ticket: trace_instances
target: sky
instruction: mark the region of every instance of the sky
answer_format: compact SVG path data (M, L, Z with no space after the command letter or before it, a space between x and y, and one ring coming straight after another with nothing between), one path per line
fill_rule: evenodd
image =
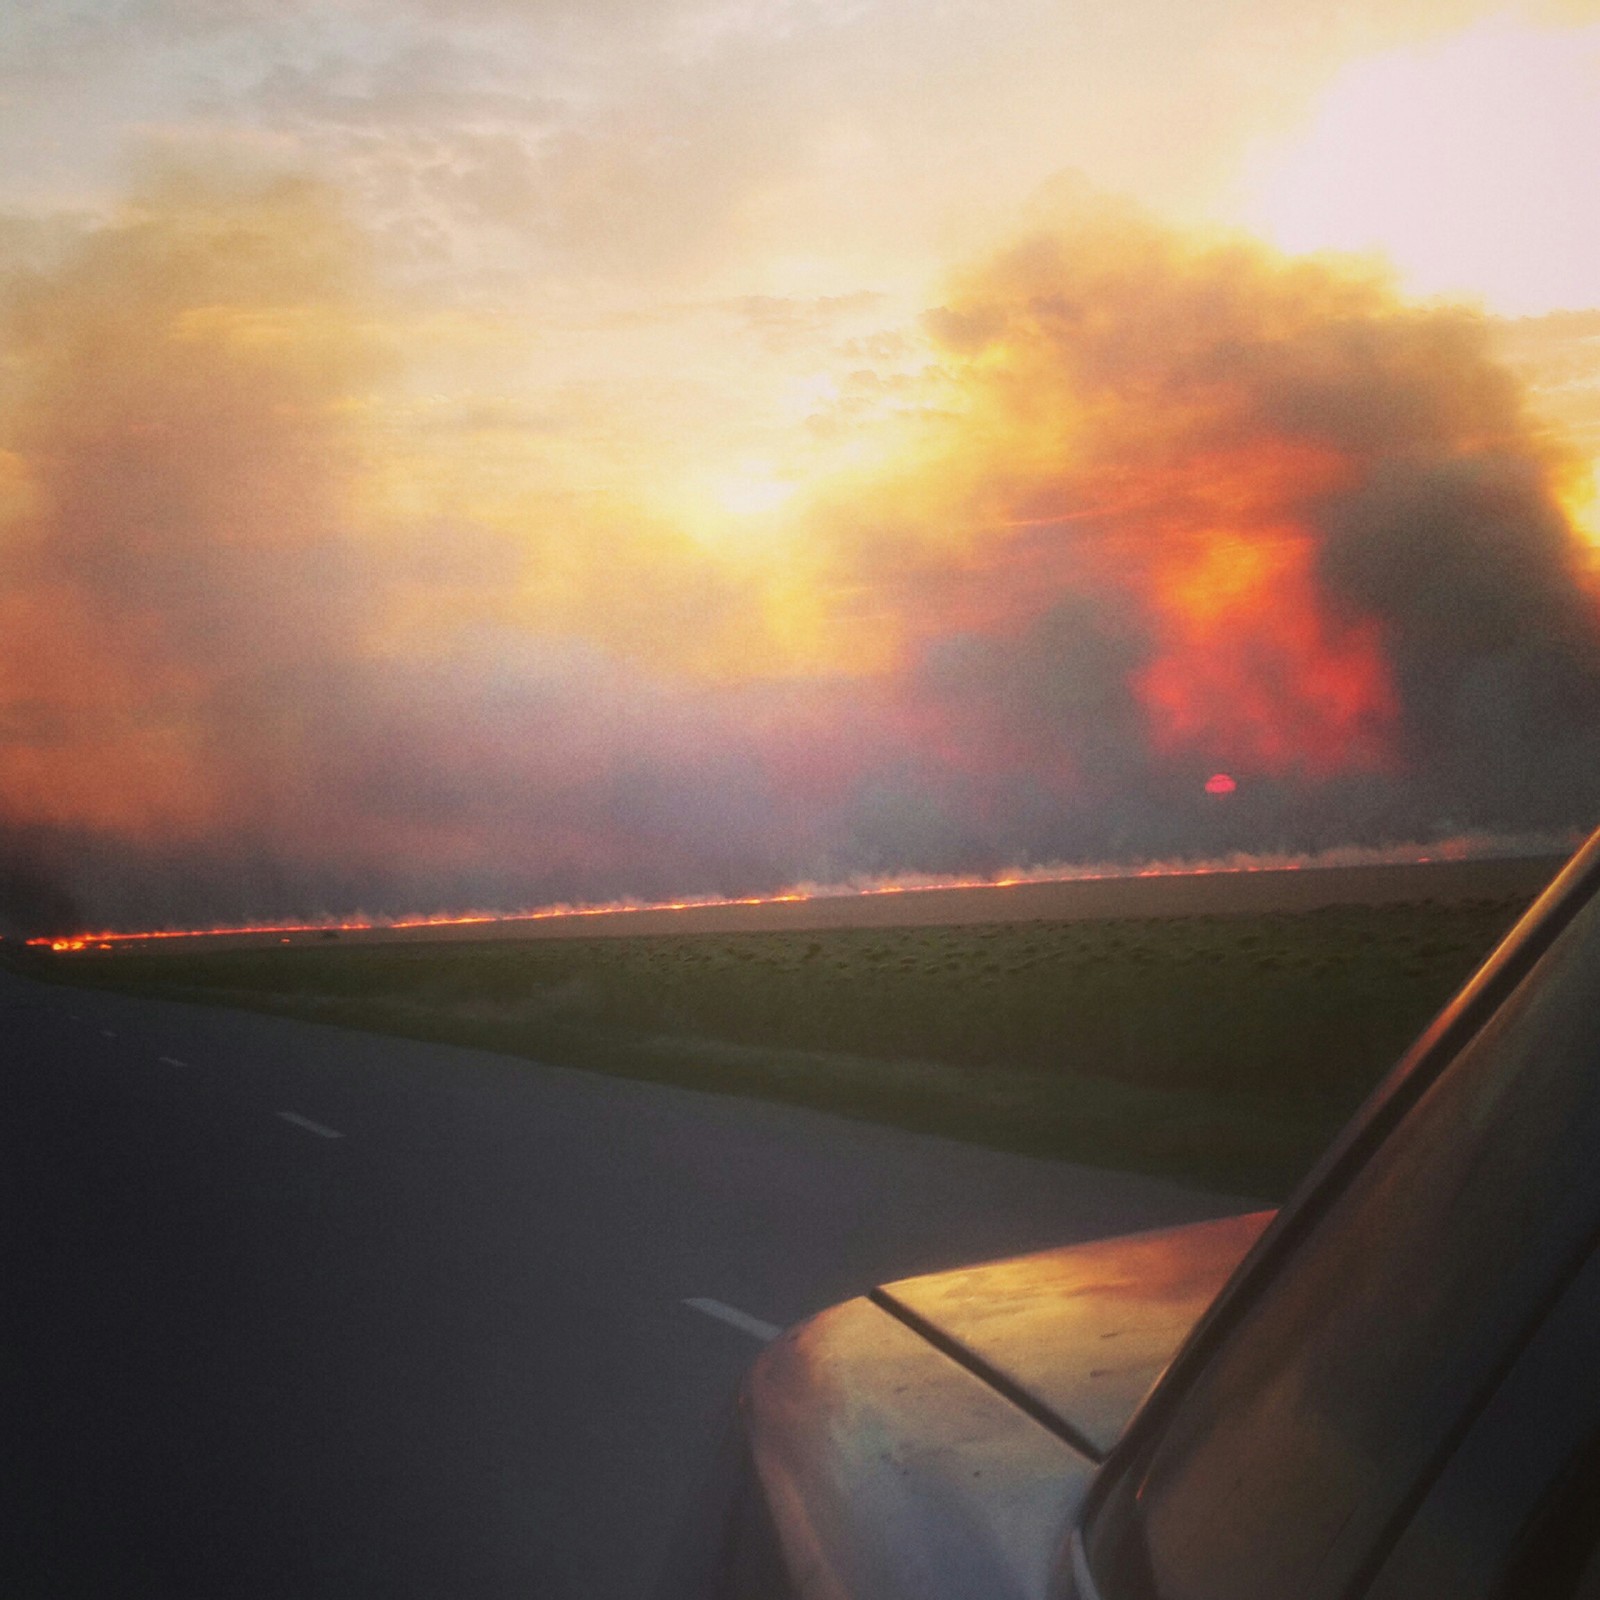
M0 927L51 932L765 893L792 885L1434 842L1465 832L1553 836L1600 822L1600 259L1600 1L1179 0L12 0L0 34Z

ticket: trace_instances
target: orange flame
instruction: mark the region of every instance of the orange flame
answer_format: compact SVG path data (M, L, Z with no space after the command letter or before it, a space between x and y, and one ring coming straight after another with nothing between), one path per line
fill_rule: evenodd
M667 901L622 901L598 904L558 904L516 913L475 912L388 919L360 919L84 933L66 937L35 937L26 943L64 953L149 942L203 938L385 932L526 924L737 908L755 908L1028 886L1169 878L1285 873L1332 868L1408 865L1568 854L1583 841L1580 834L1518 835L1466 834L1428 843L1414 841L1381 847L1346 846L1308 854L1236 852L1221 858L1071 865L1062 863L1010 868L992 876L905 876L844 884L793 886L772 894L735 897L699 896ZM981 911L968 920L982 921Z

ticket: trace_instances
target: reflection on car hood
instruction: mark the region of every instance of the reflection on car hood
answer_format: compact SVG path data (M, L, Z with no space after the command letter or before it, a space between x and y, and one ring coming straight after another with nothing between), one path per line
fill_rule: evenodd
M789 1583L710 1592L840 1600L1045 1600L1055 1559L1093 1478L1093 1462L879 1306L857 1297L802 1323L769 1345L747 1375L741 1402L749 1454Z
M888 1284L871 1298L974 1369L1046 1411L1102 1456L1109 1451L1183 1339L1275 1213L1266 1212L1070 1247Z

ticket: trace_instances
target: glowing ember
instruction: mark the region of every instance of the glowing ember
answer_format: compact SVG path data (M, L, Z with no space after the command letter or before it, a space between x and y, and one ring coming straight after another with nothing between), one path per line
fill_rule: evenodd
M1237 788L1237 783L1229 774L1220 772L1209 777L1204 786L1205 792L1214 795L1222 795L1234 793Z

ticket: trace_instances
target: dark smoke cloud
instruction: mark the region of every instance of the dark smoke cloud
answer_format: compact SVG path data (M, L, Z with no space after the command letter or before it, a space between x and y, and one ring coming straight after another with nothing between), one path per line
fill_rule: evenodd
M1600 815L1600 649L1594 598L1578 584L1569 529L1535 463L1493 446L1458 460L1387 461L1357 493L1328 506L1322 518L1321 568L1331 595L1381 622L1405 714L1400 735L1406 797L1415 815L1444 812L1472 825L1572 825Z
M11 939L43 933L69 933L83 928L84 907L67 885L68 871L58 842L43 834L0 827L0 937Z

